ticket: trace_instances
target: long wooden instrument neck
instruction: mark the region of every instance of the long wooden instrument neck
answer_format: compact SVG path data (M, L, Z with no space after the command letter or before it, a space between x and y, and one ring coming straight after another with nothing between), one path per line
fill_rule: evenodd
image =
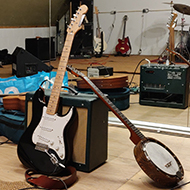
M51 94L48 104L47 109L47 114L54 115L57 111L58 103L60 95L63 80L66 70L66 68L69 57L72 44L74 37L73 33L68 33L66 39L62 53L60 59L59 65L57 71L57 72L54 83Z

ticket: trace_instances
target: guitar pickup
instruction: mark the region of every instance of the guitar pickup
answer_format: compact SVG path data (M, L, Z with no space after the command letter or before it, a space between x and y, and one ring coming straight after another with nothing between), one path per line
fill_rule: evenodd
M35 149L40 151L45 152L49 150L49 149L48 145L41 143L37 142L36 147L35 145Z

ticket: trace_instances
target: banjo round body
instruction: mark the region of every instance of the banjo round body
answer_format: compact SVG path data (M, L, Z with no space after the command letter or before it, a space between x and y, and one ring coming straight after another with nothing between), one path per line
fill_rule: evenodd
M170 149L160 142L152 138L146 138L142 140L135 146L134 150L134 154L137 162L141 168L149 177L155 181L158 185L166 187L171 187L175 185L181 180L183 179L184 173L183 167L178 159Z

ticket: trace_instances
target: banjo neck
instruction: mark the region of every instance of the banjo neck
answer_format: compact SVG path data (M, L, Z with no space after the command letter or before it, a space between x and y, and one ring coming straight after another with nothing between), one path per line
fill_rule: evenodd
M82 73L72 67L67 65L67 70L68 70L73 74L78 77L81 77L91 88L97 95L106 105L121 121L129 130L131 134L130 139L136 146L141 140L145 138L145 136L132 124L118 108L106 97L92 81L86 76Z

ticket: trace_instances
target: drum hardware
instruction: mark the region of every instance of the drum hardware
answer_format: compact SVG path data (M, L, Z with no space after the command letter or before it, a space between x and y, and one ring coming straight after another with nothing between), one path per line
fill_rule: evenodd
M190 60L190 54L186 44L184 41L184 26L188 26L188 24L185 24L185 19L184 14L189 15L190 15L190 7L186 5L180 4L174 4L173 7L175 10L181 13L182 13L181 23L179 24L181 27L181 34L180 32L181 37L180 42L176 45L175 50L177 52L184 56L186 59ZM182 61L180 60L182 59L178 60L176 61Z
M169 4L171 8L171 12L173 12L173 5L174 5L173 1L169 2L163 2L163 4Z
M175 58L174 55L171 54L166 51L166 49L169 49L167 48L174 50L174 28L176 27L177 23L177 15L178 17L177 13L174 13L173 8L173 1L169 2L171 3L166 2L163 4L169 4L171 8L171 12L169 20L167 24L167 26L169 30L169 34L168 39L166 45L166 47L159 57L158 59L158 63L162 63L166 62L167 65L169 65L171 61L172 64Z
M169 60L171 62L176 61L176 57L171 57L171 53L169 56L167 51L166 53L166 50L169 46L169 48L174 50L182 55L187 59L190 60L190 55L189 50L186 43L184 41L184 26L188 26L190 24L186 24L185 21L184 14L189 15L190 15L190 7L186 5L182 4L174 4L172 0L171 2L164 2L164 4L169 4L171 8L171 17L172 19L172 15L176 13L173 12L174 9L179 12L182 13L181 23L177 25L177 21L175 21L173 26L168 24L167 25L170 31L169 34L169 36L166 47L167 47L161 54L159 58L158 57L159 63L161 63L162 63ZM174 27L176 26L181 26L181 31L180 31L181 36L180 41L174 49ZM159 61L161 60L161 62Z

